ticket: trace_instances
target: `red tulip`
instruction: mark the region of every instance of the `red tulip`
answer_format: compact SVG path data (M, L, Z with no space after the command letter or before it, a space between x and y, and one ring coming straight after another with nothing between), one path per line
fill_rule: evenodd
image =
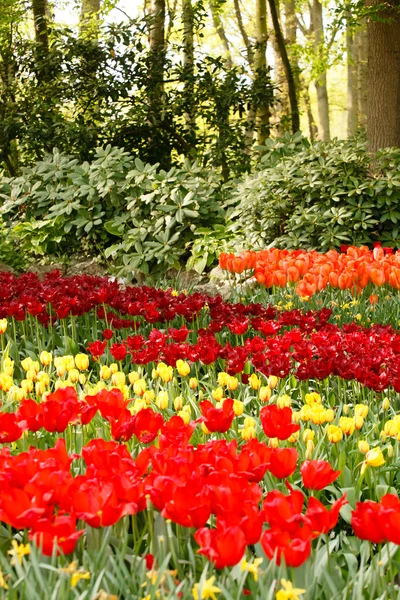
M200 548L197 552L205 556L214 563L217 569L221 569L227 566L234 566L242 559L246 546L246 539L244 533L238 526L227 527L223 525L218 525L216 529L202 528L196 531L194 537Z
M65 554L69 554L73 552L76 546L77 540L84 534L84 530L76 530L76 518L72 515L59 515L51 519L40 519L35 525L29 535L29 539L34 541L37 546L41 548L43 554L47 556L52 556L55 546L57 549L55 554L59 555L61 550Z
M334 502L329 511L319 500L313 497L309 497L308 506L306 513L306 517L310 520L313 532L313 537L317 537L319 535L328 533L332 528L336 526L338 520L340 509L348 502L345 495L335 502Z
M263 429L266 435L271 438L277 438L281 440L286 440L294 433L300 430L300 425L292 423L292 412L291 408L287 407L281 409L272 404L262 408L260 412L260 417Z
M298 455L296 449L292 448L275 448L271 454L269 466L269 471L276 477L280 479L286 478L290 476L295 471L297 463Z
M340 474L340 470L336 471L333 470L329 462L322 460L310 460L303 463L301 467L301 473L304 486L308 489L317 490L321 490L332 483Z
M218 432L225 433L230 427L234 418L233 403L233 399L225 399L221 408L215 408L211 402L207 400L200 402L200 407L205 425L210 432Z

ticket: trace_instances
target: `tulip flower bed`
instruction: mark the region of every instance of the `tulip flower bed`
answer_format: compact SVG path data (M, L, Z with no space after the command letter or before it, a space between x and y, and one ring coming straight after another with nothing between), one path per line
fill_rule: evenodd
M285 289L274 295L275 305L248 300L232 303L217 297L143 287L124 287L110 279L85 276L62 278L56 271L42 280L30 273L18 277L0 272L0 340L1 346L0 399L0 598L146 598L240 598L246 596L267 599L394 598L399 595L400 539L399 463L400 333L397 328L396 300L384 286L376 293L381 307L387 302L391 323L379 324L374 319L376 305L363 296L355 302L362 319L341 323L342 304L354 302L348 290L338 290L321 309L318 296L294 309Z

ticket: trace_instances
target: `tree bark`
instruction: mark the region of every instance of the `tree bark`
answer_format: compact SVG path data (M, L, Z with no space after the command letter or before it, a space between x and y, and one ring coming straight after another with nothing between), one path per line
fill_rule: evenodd
M368 25L368 89L367 112L367 139L369 151L374 152L381 148L390 147L400 147L400 11L400 0L387 0L385 9L379 12L378 19L386 20L369 20ZM368 5L375 6L380 4L380 0L369 0Z
M233 64L231 54L229 41L226 35L225 29L220 15L215 3L211 0L209 4L213 21L214 27L221 41L224 51L225 55L226 65L228 69L232 68Z
M193 33L194 23L194 13L191 0L182 0L183 43L184 89L185 111L185 116L186 128L190 136L194 138L195 123L194 98L194 37Z
M234 0L234 6L236 18L241 36L246 50L247 58L248 63L251 69L254 70L254 50L252 44L244 26L240 6L240 0ZM265 19L266 22L266 16Z
M311 104L310 96L308 87L303 81L303 98L305 105L308 123L309 132L310 140L314 142L317 137L318 131L312 111Z
M39 82L48 78L49 74L49 70L48 65L45 64L49 54L49 43L47 19L48 9L47 0L32 0L32 7L34 20L35 38L37 47L36 54L36 62L37 66L36 71Z
M293 72L288 55L285 42L282 33L278 16L277 8L275 0L269 0L269 3L276 41L279 52L281 58L287 81L289 101L290 105L291 117L292 133L296 132L300 129L299 112L297 97L296 87Z
M358 90L357 94L358 102L358 127L366 129L367 115L368 72L368 36L366 24L364 23L362 27L356 30L355 37L357 60L357 84Z
M346 30L347 69L347 136L350 137L354 136L358 127L358 92L357 69L357 58L354 31L348 24Z
M323 48L324 40L323 13L323 8L320 0L313 0L312 6L311 17L312 28L314 36L314 49L315 55L319 64L318 66L321 71L321 75L316 79L315 84L317 95L319 126L319 137L324 141L328 141L330 137L329 103L327 85L327 77L326 70L323 64L324 62Z
M92 38L97 39L99 34L98 28L99 22L100 0L82 0L79 26L80 28L80 36L87 36Z
M254 68L258 82L261 82L267 71L266 49L268 36L267 27L267 11L266 0L256 0L256 42L254 56ZM258 104L256 117L257 141L259 145L263 145L266 139L269 135L269 121L270 113L268 104L263 102L262 97L262 90L260 90L261 97Z

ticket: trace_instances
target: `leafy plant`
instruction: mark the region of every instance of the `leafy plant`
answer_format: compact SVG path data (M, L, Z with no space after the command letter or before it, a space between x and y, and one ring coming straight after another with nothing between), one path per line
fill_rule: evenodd
M230 229L240 234L245 228L247 245L256 248L271 244L288 248L312 248L324 251L342 244L366 244L378 240L396 245L398 236L400 213L400 163L398 150L386 150L377 154L372 171L371 159L367 153L364 142L360 140L321 142L310 145L298 138L296 143L271 143L265 157L260 159L260 164L265 163L269 166L245 177L232 196L233 206L230 215L232 222ZM239 202L235 208L235 199Z

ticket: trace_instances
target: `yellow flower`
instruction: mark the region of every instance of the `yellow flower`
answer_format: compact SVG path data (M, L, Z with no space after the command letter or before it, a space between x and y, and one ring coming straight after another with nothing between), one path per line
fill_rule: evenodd
M362 427L364 423L364 421L363 417L359 416L355 416L354 418L355 428L358 430L360 430Z
M100 368L100 378L103 380L108 380L111 376L111 371L110 367L106 365L102 365Z
M378 447L376 447L366 453L365 462L368 465L374 467L378 467L382 466L385 462L381 449Z
M198 380L195 378L190 378L189 381L189 385L190 389L194 390L195 389L198 387Z
M81 353L75 356L75 364L78 369L82 371L88 370L89 366L89 356L85 354Z
M51 353L46 351L42 351L39 357L39 359L42 365L44 366L48 366L51 364L52 360L52 355Z
M306 589L294 588L291 582L281 578L281 585L283 589L279 590L276 594L276 600L299 600L299 596L305 593Z
M222 387L217 387L216 389L212 391L212 397L215 399L213 400L220 401L223 397L224 393Z
M237 378L233 376L229 376L228 378L227 385L228 390L232 391L237 389L239 382Z
M302 435L303 442L307 442L310 440L314 440L315 436L315 432L311 429L305 429L303 432L303 437Z
M255 428L256 424L256 422L254 418L250 417L245 417L244 422L244 427L247 428Z
M4 334L6 332L8 323L6 318L2 318L4 319L0 319L0 334Z
M15 566L17 559L19 564L22 564L22 560L23 556L30 554L30 544L23 545L25 544L18 544L17 540L12 540L12 549L7 552L12 556L11 565Z
M76 369L73 369L69 371L69 375L68 376L70 380L74 383L76 383L79 379L80 372Z
M179 358L176 362L176 367L178 372L182 377L187 376L190 372L190 366L187 362L180 359Z
M334 413L333 409L330 408L325 410L325 421L327 422L331 422L333 421L335 416Z
M272 375L268 377L268 385L271 389L275 389L277 387L279 379L275 376Z
M252 389L257 390L259 389L261 385L261 381L254 372L249 378L249 383L252 388Z
M185 425L188 425L190 421L190 415L187 411L183 410L182 410L178 412L178 416L180 416L184 422Z
M389 409L390 407L390 402L388 397L385 397L382 403L382 410L385 411Z
M126 377L124 373L120 371L119 371L112 374L111 379L112 384L117 387L121 387L121 386L125 385L126 379Z
M133 385L133 390L135 394L142 397L147 388L147 384L145 380L146 379L141 378L141 379L136 380Z
M330 425L326 427L326 429L327 437L331 443L336 443L342 440L343 436L343 433L341 429L335 425Z
M157 395L156 400L156 404L159 409L163 410L167 408L169 403L169 399L168 392L164 391L162 391Z
M8 589L8 586L4 577L1 570L0 571L0 588L2 588L6 590Z
M229 375L225 372L220 372L218 375L217 381L219 386L226 386L229 378Z
M90 579L90 573L87 571L78 571L74 573L73 572L70 583L71 587L72 588L76 587L76 586L81 579L86 579L86 580Z
M367 454L370 449L369 443L367 441L363 440L359 440L358 445L358 447L359 451L365 454Z
M365 419L368 414L369 407L367 405L361 404L356 404L355 407L355 415L356 417L359 416Z
M128 374L129 383L133 385L135 381L136 381L141 378L140 377L139 373L137 371L133 371Z
M310 406L314 405L315 404L321 404L322 402L321 396L317 392L313 392L305 395L305 402Z
M350 417L341 417L339 421L339 426L343 433L347 435L350 435L354 433L355 427L355 419Z
M209 435L211 433L206 426L204 422L202 422L201 425L201 429L204 434Z
M178 411L182 410L184 400L182 396L180 395L176 397L173 402L174 408L177 412Z
M290 407L291 405L291 399L289 395L285 394L283 395L278 397L277 402L277 406L280 408Z
M253 562L252 563L248 563L245 559L242 560L241 565L241 570L243 571L247 571L248 573L252 573L254 578L254 581L258 582L258 568L261 563L262 563L263 559L261 558L255 558Z
M243 414L244 410L244 406L243 402L240 401L235 399L233 403L233 409L235 416L239 416Z
M216 600L216 594L220 593L221 589L214 585L215 577L214 575L202 583L196 583L192 589L192 593L194 600L204 600L208 599L212 600Z
M268 386L261 386L259 390L259 397L262 402L268 402L271 397L271 392L272 394L271 388Z
M256 431L254 427L244 427L241 431L241 436L244 441L248 441L256 438Z
M306 460L310 460L312 456L313 452L315 448L313 440L308 440L307 443L306 447L305 458Z

